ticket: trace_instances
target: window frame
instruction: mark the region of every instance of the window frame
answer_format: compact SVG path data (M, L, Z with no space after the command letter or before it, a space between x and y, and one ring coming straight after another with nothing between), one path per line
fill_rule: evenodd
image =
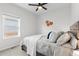
M3 29L3 39L9 39L13 38L20 37L20 19L21 18L10 15L3 14L2 16L2 20L3 26L2 25ZM18 32L17 33L19 34L7 37L5 35L5 22L7 18L9 19L16 20L18 23L19 24L15 26L18 26Z

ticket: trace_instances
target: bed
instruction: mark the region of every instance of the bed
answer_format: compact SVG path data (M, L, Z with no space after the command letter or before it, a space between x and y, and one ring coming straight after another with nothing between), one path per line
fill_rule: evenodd
M47 38L45 34L41 34L41 35L35 35L30 37L26 37L26 38L24 38L24 40L22 41L22 45L25 45L27 47L27 52L26 52L28 55L31 55L31 56L72 56L73 52L74 49L77 49L77 38L76 38L76 33L79 31L78 27L79 27L78 23L79 24L79 22L76 22L75 24L72 25L72 26L70 26L70 31L65 32L69 34L72 37L68 39L67 36L64 36L64 35L66 35L65 33L64 35L60 36L57 41L57 42L51 42L50 40L47 40ZM64 40L65 42L63 44L61 44L63 41ZM64 38L64 37L66 37L66 38ZM65 41L64 39L66 39ZM60 37L62 37L60 38ZM60 40L62 40L60 41ZM75 34L75 35L74 35ZM64 37L63 36L64 36ZM62 39L61 39L62 38ZM63 39L64 38L64 39ZM60 43L59 43L60 42Z

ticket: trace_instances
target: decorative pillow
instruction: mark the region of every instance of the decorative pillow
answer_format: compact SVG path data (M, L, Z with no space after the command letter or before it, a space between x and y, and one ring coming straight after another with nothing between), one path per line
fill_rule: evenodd
M48 39L50 40L47 40L53 42L51 43L56 43L57 39L65 32L57 32L57 33L52 31L48 33L47 38Z
M70 40L71 37L70 36L67 32L65 33L58 38L57 43L58 45L62 45Z
M48 39L49 39L52 32L52 31L48 33L47 38Z
M57 33L52 31L49 37L49 40L53 42L51 43L55 43L57 39L58 35Z
M71 37L70 43L73 49L76 49L77 47L77 41L76 37L72 34L71 35L70 33Z
M56 32L52 32L50 35L49 39L52 40L53 43L55 43L57 37L57 33Z
M55 43L56 43L59 37L63 34L65 33L62 31L58 32L57 33L57 37Z
M68 48L72 48L70 43L67 43L61 46Z
M71 34L75 36L77 39L76 35L77 37L77 33L76 33L72 31L68 31L69 34L71 35Z

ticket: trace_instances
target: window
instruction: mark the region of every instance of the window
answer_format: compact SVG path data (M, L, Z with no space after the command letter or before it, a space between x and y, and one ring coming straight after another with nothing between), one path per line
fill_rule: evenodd
M20 35L20 19L16 17L8 15L3 15L3 38L6 39L15 37L19 37Z

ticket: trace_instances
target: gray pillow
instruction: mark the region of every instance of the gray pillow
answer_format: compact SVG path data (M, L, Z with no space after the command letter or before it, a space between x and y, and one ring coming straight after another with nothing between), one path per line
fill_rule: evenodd
M61 46L68 48L72 48L70 43L69 42L63 45Z
M62 31L58 32L57 33L57 37L55 43L56 43L59 37L63 34L65 33Z
M72 31L68 31L69 34L71 35L71 34L75 36L77 39L76 35L77 37L77 33Z
M72 34L70 32L71 38L70 43L72 47L72 49L76 49L77 47L77 41L76 37Z
M65 33L59 37L57 41L57 45L62 45L70 40L71 37L70 36L67 32Z

